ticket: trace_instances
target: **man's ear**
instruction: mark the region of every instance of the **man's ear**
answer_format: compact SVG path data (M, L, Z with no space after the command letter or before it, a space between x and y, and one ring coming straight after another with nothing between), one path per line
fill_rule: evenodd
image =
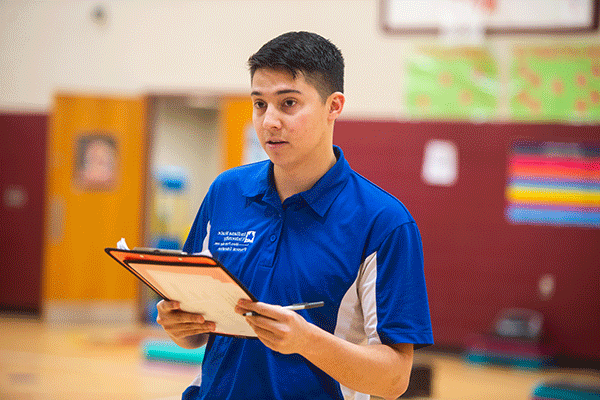
M335 92L330 95L328 100L329 108L329 120L333 121L338 118L342 111L345 103L345 97L343 93L339 92Z

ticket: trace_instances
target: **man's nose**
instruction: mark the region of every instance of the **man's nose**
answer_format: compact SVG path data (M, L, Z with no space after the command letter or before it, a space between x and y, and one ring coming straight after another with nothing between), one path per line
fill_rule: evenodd
M263 127L267 129L277 129L281 128L281 121L280 116L278 110L274 107L268 106L265 112L263 120Z

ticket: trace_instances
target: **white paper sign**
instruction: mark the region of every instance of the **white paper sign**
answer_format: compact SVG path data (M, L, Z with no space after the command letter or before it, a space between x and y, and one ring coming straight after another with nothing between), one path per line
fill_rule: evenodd
M453 186L458 177L458 150L455 144L451 141L439 140L431 140L425 144L422 172L422 178L424 182L430 185L441 186Z

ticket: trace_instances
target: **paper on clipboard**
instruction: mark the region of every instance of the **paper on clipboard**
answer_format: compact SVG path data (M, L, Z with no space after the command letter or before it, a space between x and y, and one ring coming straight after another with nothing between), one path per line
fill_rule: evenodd
M109 248L104 249L109 255L135 275L143 282L163 298L180 302L182 311L202 314L206 320L216 322L216 334L244 337L256 337L255 333L247 323L244 317L238 314L234 310L239 299L257 300L229 271L214 258L202 255L175 254L146 251L126 250L121 245L121 249Z

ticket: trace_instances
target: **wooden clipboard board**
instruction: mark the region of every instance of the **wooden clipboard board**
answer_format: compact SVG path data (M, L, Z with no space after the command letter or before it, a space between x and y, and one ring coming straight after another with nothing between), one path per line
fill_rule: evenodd
M209 321L216 322L216 329L215 334L247 338L256 338L256 334L246 322L244 317L235 313L234 309L239 299L245 298L253 301L257 301L256 297L229 271L217 260L208 256L188 254L157 250L123 250L115 248L105 248L105 252L139 279L163 299L180 301L182 311L202 314Z

